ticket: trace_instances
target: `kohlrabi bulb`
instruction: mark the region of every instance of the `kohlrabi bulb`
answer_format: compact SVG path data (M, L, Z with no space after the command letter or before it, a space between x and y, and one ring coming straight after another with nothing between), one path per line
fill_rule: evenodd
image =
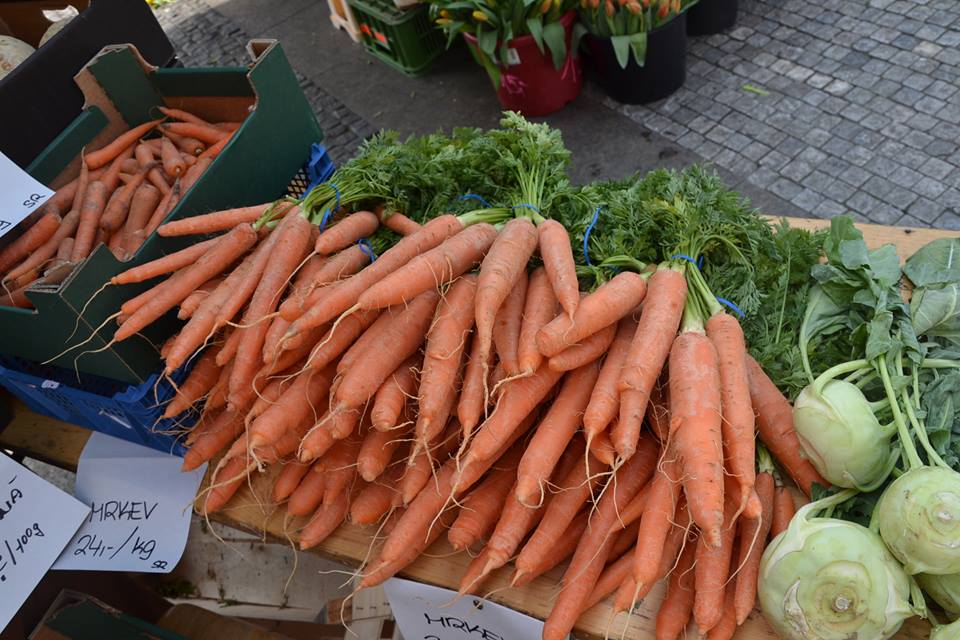
M949 615L951 619L960 618L960 574L937 575L931 574L918 574L915 578L922 589L931 598Z
M960 473L941 467L920 467L907 472L889 485L876 505L876 516L882 538L891 551L903 564L909 574L927 573L940 575L960 573Z
M796 430L805 453L818 472L834 486L846 488L860 488L867 487L881 480L891 455L890 431L881 426L865 397L858 387L845 381L833 380L826 383L818 396L811 384L803 389L794 403L793 416Z
M803 518L799 512L787 529L771 542L762 556L758 589L762 612L782 640L884 640L894 635L904 620L914 615L909 602L910 585L908 576L877 535L861 525L831 518Z

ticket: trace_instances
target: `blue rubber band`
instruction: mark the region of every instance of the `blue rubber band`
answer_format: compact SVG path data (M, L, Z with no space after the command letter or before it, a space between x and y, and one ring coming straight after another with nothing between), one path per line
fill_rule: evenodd
M488 201L478 194L468 193L459 197L459 201L474 200L478 201L485 207L489 209L492 208Z
M357 240L358 246L363 253L369 257L371 262L374 262L377 258L375 253L367 238L361 238Z
M695 266L696 266L699 270L700 266L697 261L692 257L686 254L676 254L670 257L672 260L677 259L681 259L689 262Z
M539 215L541 211L531 204L525 203L516 205L512 206L511 209L524 208L528 209L533 211Z
M697 261L697 266L698 270L702 270L702 267L704 263L704 256L700 255Z
M720 303L726 306L735 312L741 319L745 317L744 313L737 305L730 301L723 298L717 297L716 300Z
M333 208L327 208L324 213L319 225L319 231L322 233L333 212L339 210L341 197L339 189L335 184L331 183L329 186L333 188L335 192L335 204Z
M598 221L601 209L606 207L606 204L602 204L596 208L591 221L584 234L583 241L583 255L587 266L593 266L589 257L588 245L589 237Z

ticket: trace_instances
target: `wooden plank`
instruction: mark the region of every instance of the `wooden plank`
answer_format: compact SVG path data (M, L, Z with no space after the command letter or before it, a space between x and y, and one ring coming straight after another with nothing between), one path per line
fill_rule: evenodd
M88 432L78 427L34 414L19 402L14 402L14 420L0 435L0 446L69 469L75 469L81 451L88 437ZM284 541L297 540L296 532L305 524L305 519L287 519L285 511L270 503L269 496L277 469L273 468L255 478L250 485L242 488L224 511L210 518L228 525ZM639 606L632 616L611 617L612 603L608 600L592 608L577 623L578 636L605 637L653 638L656 610L662 597L662 584ZM492 600L541 618L547 617L557 591L562 571L562 566L525 587L508 589L510 568L500 570L487 586ZM469 561L467 554L454 552L442 538L423 556L405 570L402 575L422 582L455 589ZM345 525L313 551L351 566L359 566L369 555L374 528ZM957 235L937 230L896 228L865 224L859 225L870 248L893 242L904 259L932 239ZM754 612L737 633L737 640L775 640L776 636L758 611ZM922 640L929 634L929 625L918 619L912 619L897 636L897 640ZM812 230L829 227L828 220L788 219L791 225Z

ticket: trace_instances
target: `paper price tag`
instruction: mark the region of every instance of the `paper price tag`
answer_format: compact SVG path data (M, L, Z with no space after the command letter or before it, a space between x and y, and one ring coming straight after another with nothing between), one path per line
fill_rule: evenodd
M86 506L34 474L5 455L0 454L0 629L5 627L45 574L80 525L89 510Z
M33 178L7 157L0 152L0 237L7 233L50 198L54 192Z
M543 622L503 606L472 596L460 597L453 591L397 578L392 578L383 585L394 616L405 640L525 640L542 637Z
M172 570L182 556L186 543L192 510L190 506L203 476L206 466L190 473L180 472L183 459L95 432L88 441L79 459L75 496L91 507L89 514L52 568L64 570L92 570L167 573Z
M519 54L517 50L513 48L508 48L507 50L506 61L508 66L515 66L520 64L521 60Z

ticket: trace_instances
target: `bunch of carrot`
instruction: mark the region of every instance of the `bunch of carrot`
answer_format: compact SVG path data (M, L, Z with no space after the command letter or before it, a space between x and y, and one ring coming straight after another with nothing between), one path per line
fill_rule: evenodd
M570 238L562 225L537 214L520 215L495 228L482 217L441 215L421 225L407 217L356 211L321 231L296 204L279 203L210 214L162 225L160 235L223 234L117 276L115 285L166 275L166 279L122 307L114 340L125 340L176 306L187 323L162 349L168 374L195 357L194 368L167 409L169 417L203 400L203 418L187 437L186 470L220 457L200 505L205 514L222 509L253 471L279 466L272 496L290 515L309 518L299 532L301 549L318 545L345 522L377 526L383 542L363 572L361 587L376 585L404 568L445 532L453 547L479 550L461 582L461 592L477 592L492 572L514 560L513 584L522 585L570 558L544 638L565 638L582 612L616 590L618 610L628 610L662 578L670 584L657 621L659 638L677 638L692 618L701 634L728 639L753 607L759 558L775 519L794 504L785 489L776 489L769 462L757 474L755 433L802 490L823 482L800 453L789 403L748 354L740 325L714 298L696 267L676 259L637 273L623 271L590 293L580 292ZM402 238L376 258L364 240L383 223Z
M239 123L210 123L184 110L159 107L163 118L146 122L126 131L100 149L82 152L79 175L62 187L43 205L41 217L21 235L0 251L0 271L5 294L0 299L0 305L29 308L33 306L26 294L27 288L36 284L58 284L100 244L106 244L120 261L129 260L163 221L226 145Z

